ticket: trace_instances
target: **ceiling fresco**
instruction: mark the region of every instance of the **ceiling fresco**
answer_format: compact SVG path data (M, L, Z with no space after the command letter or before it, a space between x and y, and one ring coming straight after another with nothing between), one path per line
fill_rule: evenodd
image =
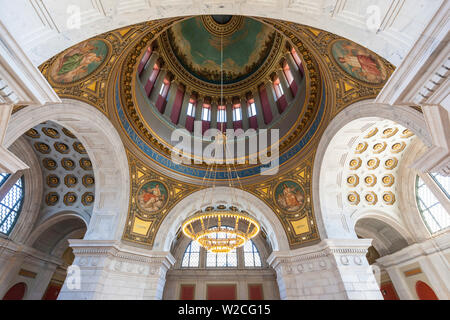
M393 66L383 59L351 42L328 32L289 22L254 18L264 24L259 31L270 26L297 50L304 66L307 88L304 111L289 134L284 137L280 147L281 167L277 175L261 177L258 172L251 167L243 165L240 169L242 176L248 175L248 179L243 182L242 188L260 198L271 208L282 224L292 248L307 245L320 240L313 209L311 180L315 150L321 136L327 125L338 112L356 101L375 98L393 71ZM130 205L123 239L151 248L159 226L173 206L183 198L201 188L200 183L205 166L177 166L169 159L170 145L165 145L145 126L136 109L133 93L136 88L136 78L137 66L147 47L180 21L186 21L190 19L175 18L147 22L115 30L95 37L105 42L108 49L106 59L96 69L80 68L80 76L77 81L56 83L52 78L53 70L70 69L72 62L64 69L64 61L68 61L70 49L50 59L40 66L40 70L51 83L60 97L80 100L88 103L102 111L118 130L128 154L131 178L130 185L131 194ZM236 58L236 64L259 60L247 53L245 58ZM258 81L249 80L252 75L247 77L250 86L258 86ZM198 79L193 69L190 77ZM206 60L196 57L199 64ZM200 18L191 19L196 24ZM79 62L73 57L73 65ZM262 77L267 78L269 74L263 73Z
M221 60L224 73L223 82L227 84L241 80L257 70L268 56L272 49L276 34L272 29L258 21L249 18L234 16L231 21L226 24L219 24L209 16L201 16L188 19L176 24L167 30L170 45L175 55L184 68L201 80L217 84L221 82ZM223 48L223 55L220 53Z

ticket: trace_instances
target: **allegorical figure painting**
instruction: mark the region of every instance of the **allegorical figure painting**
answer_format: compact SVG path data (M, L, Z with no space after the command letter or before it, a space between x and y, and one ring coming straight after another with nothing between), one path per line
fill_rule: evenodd
M387 79L387 72L384 64L381 59L367 49L347 40L339 40L334 42L331 48L333 57L340 67L353 77L359 80L375 84L379 84L383 82Z
M100 66L107 56L108 50L106 43L101 40L90 40L79 44L67 50L60 56L56 59L51 68L50 75L53 81L60 83L70 83L81 79L89 75Z
M275 189L275 200L279 207L287 211L292 212L300 210L304 206L305 202L305 193L303 188L296 182L287 180L279 183Z
M167 189L163 184L157 181L151 181L146 183L142 186L138 192L137 199L140 208L148 212L152 213L161 210L164 206L168 198L168 194Z

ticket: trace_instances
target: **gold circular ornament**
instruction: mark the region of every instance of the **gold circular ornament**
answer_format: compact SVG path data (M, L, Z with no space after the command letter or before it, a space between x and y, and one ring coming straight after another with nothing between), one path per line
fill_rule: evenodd
M70 150L68 146L64 143L59 142L55 142L54 145L55 150L59 152L60 153L65 154L69 153Z
M65 194L63 200L64 204L68 205L66 206L70 206L72 205L76 202L77 198L77 197L76 193L73 192L69 192Z
M403 142L395 143L393 144L391 148L392 153L398 153L402 152L405 148L406 147L406 143L402 141Z
M360 197L358 193L356 192L351 192L347 195L347 198L348 202L352 205L358 205L360 201Z
M378 201L377 195L373 191L369 191L371 192L366 193L364 197L365 201L370 205L375 205Z
M67 187L73 187L77 184L78 180L77 177L71 174L65 175L64 182Z
M52 188L59 186L60 182L60 181L59 177L53 174L51 174L47 176L46 181L47 185Z
M387 174L382 177L382 183L384 187L391 187L394 183L395 180L393 175L391 174Z
M362 161L359 157L355 158L354 157L351 161L350 159L349 166L350 170L354 170L358 169L361 165Z
M358 185L359 183L359 179L358 175L354 174L349 176L348 176L346 180L348 185L352 187L354 187Z
M374 153L378 154L382 152L386 149L387 145L385 142L381 142L383 143L376 143L373 147L373 149Z
M49 170L55 170L58 166L56 161L50 158L45 158L42 160L45 168Z
M62 130L65 135L70 138L75 139L76 137L72 132L65 128L62 129Z
M46 204L50 206L53 206L57 204L59 200L59 196L58 193L54 192L51 192L47 194L45 198Z
M408 138L414 136L414 134L411 130L407 129L405 129L402 131L401 138Z
M369 175L364 178L364 183L365 181L366 186L371 187L375 185L377 181L377 177L375 175L371 174L372 175Z
M64 169L69 170L71 171L75 169L75 162L72 160L68 158L64 158L61 160L61 164Z
M25 132L25 135L31 138L39 138L40 136L39 132L36 130L32 128L30 129L29 130Z
M366 138L370 138L372 137L378 132L378 128L374 127L376 128L374 128L367 133L364 137L364 138L368 139Z
M390 191L388 191L383 193L382 198L385 204L390 205L394 204L395 202L395 195Z
M385 138L389 138L393 136L398 132L398 128L388 128L384 130L383 129L383 133L382 137Z
M376 169L379 165L380 161L378 158L372 158L367 161L367 165L368 169L372 170Z
M50 146L42 142L36 142L34 145L35 149L39 152L43 154L49 154L51 151Z
M85 187L90 187L94 185L95 181L94 176L92 175L84 175L82 178L82 182Z
M85 158L81 158L79 162L80 166L85 170L92 170L92 164L90 160L91 159Z
M60 136L59 132L55 129L50 127L43 127L42 130L43 133L49 137L55 139L60 137Z
M387 159L384 164L384 167L389 170L390 170L394 169L397 165L398 163L398 159L394 157L393 158Z
M82 196L81 201L84 206L88 206L93 204L95 197L94 199L94 194L91 192L85 192Z
M84 147L82 143L78 142L74 142L73 145L74 150L79 153L81 154L85 154L87 153L85 148Z
M361 142L360 144L359 142L356 148L355 153L360 154L364 152L364 150L365 152L368 146L368 143L366 142Z

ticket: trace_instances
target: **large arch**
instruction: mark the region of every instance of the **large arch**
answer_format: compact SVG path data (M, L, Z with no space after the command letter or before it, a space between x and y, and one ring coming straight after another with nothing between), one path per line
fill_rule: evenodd
M281 223L274 212L260 199L246 191L228 187L216 187L207 189L207 196L204 198L205 190L200 190L186 197L171 209L160 226L155 238L153 250L158 251L170 251L171 242L176 238L176 234L182 223L186 218L205 206L211 205L210 196L214 191L214 204L223 204L234 205L240 209L245 210L255 217L266 231L268 239L274 251L285 251L289 250L289 246L286 234Z
M0 14L0 20L17 39L24 39L24 49L36 66L40 64L54 55L75 44L91 37L114 29L146 21L172 17L205 14L229 14L265 17L295 22L331 32L354 41L372 50L395 65L399 64L433 16L445 1L439 0L400 1L394 3L388 0L377 1L376 5L355 1L276 1L264 0L234 1L200 1L194 0L187 3L175 0L163 1L156 0L150 1L123 0L119 1L80 1L75 5L69 0L52 1L50 6L44 1L22 1L20 6L15 2L2 2L4 9Z
M315 158L312 181L313 189L313 203L319 230L322 239L329 238L356 238L351 217L349 213L342 210L337 210L336 202L340 188L337 180L336 173L346 160L349 148L355 143L357 137L377 121L387 119L395 122L413 131L426 146L431 146L431 138L428 133L426 123L422 114L414 109L409 107L388 105L375 103L371 100L364 100L353 104L341 111L330 123L320 139Z
M98 240L119 240L122 234L128 210L129 192L129 170L127 156L119 135L109 120L97 109L83 102L64 98L61 104L53 104L40 107L28 107L20 110L13 114L7 129L5 140L7 148L29 129L42 122L50 120L55 122L70 130L80 141L85 147L92 163L96 183L95 194L95 200L91 219L85 239Z

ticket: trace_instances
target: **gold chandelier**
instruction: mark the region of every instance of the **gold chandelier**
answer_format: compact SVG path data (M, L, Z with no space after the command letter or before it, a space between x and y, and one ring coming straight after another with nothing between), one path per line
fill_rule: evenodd
M260 227L259 223L249 215L243 212L233 211L229 211L212 209L208 212L198 212L184 221L182 225L182 230L185 235L198 243L207 250L214 253L229 252L238 247L242 246L247 241L254 237L259 233Z
M260 225L256 220L245 212L239 212L236 207L231 207L230 210L224 210L226 206L220 205L217 209L211 206L204 211L200 210L190 217L185 220L182 224L182 230L185 235L198 243L208 251L216 253L227 253L243 245L249 240L257 235L260 230ZM215 138L215 142L224 146L225 155L227 153L227 137L222 133L224 123L221 121L221 129ZM214 170L214 178L212 189L211 205L214 200L215 176L214 165L210 165L203 179L202 186L205 182L209 171L211 177ZM221 103L223 103L223 41L221 36ZM233 186L231 170L231 166L227 164L228 180L229 187ZM236 171L236 177L241 187L239 176ZM202 199L205 200L207 189L205 189L205 197Z

